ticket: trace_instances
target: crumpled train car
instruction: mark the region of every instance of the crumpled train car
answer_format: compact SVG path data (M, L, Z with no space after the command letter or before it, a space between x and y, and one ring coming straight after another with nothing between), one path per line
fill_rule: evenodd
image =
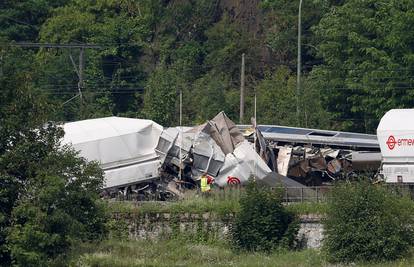
M91 161L98 161L105 174L105 178L104 189L117 188L133 184L158 178L159 174L160 160L154 149L157 144L163 128L158 124L150 120L115 117L107 117L105 118L91 119L67 123L63 126L65 134L61 144L68 144L72 145L74 149L79 151L80 155Z

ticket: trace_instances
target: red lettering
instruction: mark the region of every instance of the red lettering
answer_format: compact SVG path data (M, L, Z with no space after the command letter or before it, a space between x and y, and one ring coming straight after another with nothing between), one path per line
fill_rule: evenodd
M402 145L405 146L407 145L407 139L402 139Z
M396 138L392 135L390 135L387 140L386 143L387 147L388 145L389 150L393 150L395 147L396 146L414 146L414 138L408 138L394 139Z

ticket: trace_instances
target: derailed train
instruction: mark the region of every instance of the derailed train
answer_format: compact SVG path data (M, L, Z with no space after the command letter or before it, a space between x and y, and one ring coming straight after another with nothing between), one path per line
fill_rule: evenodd
M381 160L378 143L375 135L371 135L265 125L259 126L254 129L250 126L236 126L222 111L216 117L197 127L182 127L164 128L155 122L148 120L114 117L101 118L74 122L64 124L65 135L62 144L71 144L85 159L98 161L105 173L104 195L133 195L139 198L155 196L159 199L166 199L180 194L182 188L195 188L201 175L207 175L210 182L220 187L246 182L251 175L271 185L278 183L292 186L319 185L333 180L346 178L353 174L355 170L377 170Z
M163 128L155 122L148 120L114 117L107 117L105 118L92 119L66 123L63 127L65 134L61 144L67 145L71 145L74 149L79 151L80 155L91 161L98 161L105 174L104 194L115 193L120 192L124 194L130 193L134 191L138 193L143 193L153 189L156 185L153 181L160 178L159 172L160 164L160 160L154 148L157 146Z
M259 178L263 178L272 171L254 150L252 144L247 141L236 126L224 113L220 113L212 120L200 126L191 128L164 128L154 122L147 120L112 117L73 122L64 124L65 135L62 143L72 145L85 159L98 161L105 174L105 180L104 193L108 195L119 194L135 194L140 197L156 194L158 198L163 199L179 194L181 188L191 188L195 186L201 175L207 175L211 183L223 186L230 184L245 182L252 173Z

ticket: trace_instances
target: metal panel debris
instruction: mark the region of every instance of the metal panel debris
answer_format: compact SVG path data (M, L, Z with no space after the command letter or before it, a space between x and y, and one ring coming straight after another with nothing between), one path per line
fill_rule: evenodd
M186 189L198 187L201 176L205 175L211 185L221 187L237 184L243 184L253 175L257 181L264 182L271 186L278 184L287 186L291 184L309 186L328 184L335 180L352 178L358 170L375 170L381 160L378 156L378 143L374 136L369 135L267 125L255 127L237 126L228 118L224 112L220 112L217 116L203 124L195 127L175 127L163 129L157 124L148 120L131 119L112 117L64 124L65 135L63 144L71 144L88 160L98 160L105 172L106 183L105 188L107 194L133 195L140 200L153 195L160 200L179 195Z
M202 125L193 128L181 134L189 134L193 134L193 138L187 154L187 158L184 162L182 178L190 184L199 180L202 175L208 175L210 182L220 187L224 186L245 183L253 174L257 179L261 179L272 171L266 163L255 150L253 145L247 141L241 132L232 121L228 118L224 112L220 112L215 118ZM166 157L177 158L177 154L173 155L161 147L170 147L163 145L165 142L165 137L170 135L162 133L157 149L157 153L162 157ZM172 176L178 177L178 172L177 168L173 168L168 162L164 162L163 167ZM175 146L179 147L180 138L171 138L170 136L169 140L173 140ZM168 132L171 130L167 129L164 131Z

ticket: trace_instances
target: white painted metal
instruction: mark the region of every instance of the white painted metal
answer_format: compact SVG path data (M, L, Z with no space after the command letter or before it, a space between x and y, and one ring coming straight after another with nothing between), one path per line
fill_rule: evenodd
M65 134L61 144L69 144L79 151L80 155L91 161L93 160L98 161L105 173L105 188L116 187L140 181L152 179L158 177L158 169L160 166L160 161L155 151L160 136L163 129L161 126L150 120L135 119L116 117L107 117L105 118L93 119L67 123L63 126Z
M402 182L405 183L414 183L414 109L394 109L387 112L382 118L377 129L377 134L382 156L382 172L386 181L390 183Z
M384 164L382 167L382 172L387 183L414 183L414 165L410 164Z
M387 112L382 118L377 129L377 134L384 163L389 162L414 162L414 109L395 109Z
M242 184L246 183L251 175L255 174L255 178L258 180L262 180L271 173L270 169L262 159L256 153L252 144L245 140L245 141L237 145L233 153L227 154L224 161L224 164L215 180L215 182L218 186L222 187L226 185L234 183L237 184L241 183Z

